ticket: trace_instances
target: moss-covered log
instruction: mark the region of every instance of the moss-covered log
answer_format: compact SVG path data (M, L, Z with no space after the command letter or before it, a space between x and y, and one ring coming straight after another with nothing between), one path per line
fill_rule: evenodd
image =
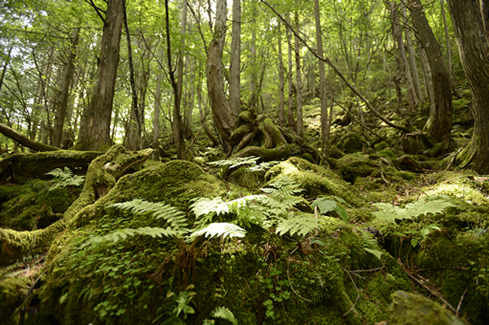
M17 132L4 124L0 123L0 133L12 139L22 145L36 151L56 151L62 149L55 147L51 146L38 142L32 140Z
M44 152L28 154L28 153L15 154L0 161L0 184L7 182L13 182L22 183L25 179L36 178L42 178L48 172L56 168L67 167L74 169L86 170L91 162L97 157L103 154L102 152L86 151L88 152L70 151L51 151L49 152Z
M66 228L77 214L81 212L83 208L94 203L97 199L106 195L115 185L117 180L129 170L138 167L148 159L153 149L148 149L136 152L126 152L124 148L120 145L115 145L108 150L105 154L93 160L88 168L83 189L79 197L68 209L64 214L63 218L46 228L33 231L17 231L4 229L0 229L0 265L4 265L9 264L22 257L31 254L45 252L51 244L54 238Z

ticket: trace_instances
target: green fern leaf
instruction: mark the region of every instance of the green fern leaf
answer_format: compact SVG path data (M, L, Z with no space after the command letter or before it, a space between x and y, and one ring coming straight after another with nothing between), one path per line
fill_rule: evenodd
M292 237L296 233L301 236L305 236L318 228L317 219L313 216L305 215L307 216L293 216L287 219L283 219L279 221L277 225L276 234L280 235L284 235L289 232Z
M228 223L213 223L202 229L192 232L191 237L203 236L207 237L211 237L222 236L223 238L228 237L232 238L235 237L241 237L241 238L245 236L246 230L234 224Z
M225 307L216 307L212 313L212 317L217 318L221 318L226 320L230 322L234 325L236 325L239 323L238 322L234 315L230 310Z
M219 167L224 167L229 166L230 169L238 167L245 165L256 165L257 161L261 158L257 157L250 156L248 157L236 157L224 160L215 161L211 162L208 162L207 165Z
M74 186L77 187L81 185L84 181L84 176L74 175L72 171L68 167L64 167L64 169L56 168L49 172L44 175L50 175L54 177L53 180L54 185L49 189L52 190L58 187Z
M378 221L387 221L395 223L395 220L411 219L418 216L424 215L429 213L436 214L443 212L446 208L451 207L455 205L445 200L439 199L431 200L421 199L413 203L407 204L404 209L390 204L384 203L378 203L372 204L380 210L372 213Z
M206 198L199 198L194 201L190 206L191 211L194 213L197 218L210 213L216 213L216 215L227 214L229 213L229 206L223 201L221 197L217 197L212 199Z
M116 231L103 236L93 236L89 238L87 242L80 246L80 249L90 245L107 241L114 243L136 235L148 235L152 237L174 237L172 236L180 237L183 235L182 233L173 229L169 228L147 227L141 227L143 228L131 229L129 228Z
M138 199L134 199L134 200L121 203L115 203L108 206L109 207L113 207L124 210L128 210L138 214L151 213L157 219L164 219L175 231L186 232L187 230L186 226L188 225L185 214L177 209L171 206L164 203L155 203L142 200Z

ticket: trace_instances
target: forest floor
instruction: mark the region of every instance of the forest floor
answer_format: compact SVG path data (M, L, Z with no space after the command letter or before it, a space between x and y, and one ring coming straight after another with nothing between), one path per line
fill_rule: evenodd
M149 150L127 154L121 146L115 146L92 162L84 178L62 169L50 174L55 178L25 180L21 183L4 183L0 187L0 324L210 324L216 320L247 324L407 324L415 319L417 323L434 324L441 319L451 324L489 324L489 259L489 178L470 171L453 170L450 155L442 160L404 152L378 140L374 146L347 126L339 132L329 158L320 166L300 157L274 162L262 162L250 157L215 161L219 153L213 148L196 150L194 162L171 160L165 163L148 160ZM316 134L311 113L309 133Z

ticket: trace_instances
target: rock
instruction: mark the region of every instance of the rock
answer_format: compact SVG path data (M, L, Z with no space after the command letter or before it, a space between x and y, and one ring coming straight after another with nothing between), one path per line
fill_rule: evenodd
M439 304L419 295L402 291L396 291L391 296L393 301L389 307L388 316L389 318L388 325L416 325L420 324L429 325L465 325L462 321L454 315L449 310L445 309Z

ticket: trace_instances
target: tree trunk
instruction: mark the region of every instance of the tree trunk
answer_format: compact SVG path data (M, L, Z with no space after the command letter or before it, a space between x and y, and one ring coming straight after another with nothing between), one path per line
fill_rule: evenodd
M98 150L109 147L111 143L110 134L110 126L112 109L120 50L120 43L124 13L123 9L123 0L109 0L107 4L106 16L104 23L100 57L96 82L88 109L87 132L83 138L79 138L79 142L77 148L83 150Z
M411 16L413 23L417 30L420 41L427 54L429 63L431 69L433 86L435 98L435 105L430 110L430 114L425 126L425 129L438 141L443 143L442 153L447 152L451 149L452 106L452 98L451 85L447 69L444 63L439 46L426 17L422 6L419 0L414 0L410 4Z
M209 103L211 107L213 114L214 123L222 139L225 152L229 152L231 148L231 134L235 128L236 120L232 113L226 98L223 84L222 63L223 43L224 45L226 26L226 0L217 0L216 20L215 27L212 41L210 42L207 54L207 62L206 69L208 92Z
M160 120L161 96L162 70L162 66L158 65L157 79L156 83L155 98L154 108L153 129L153 137L152 148L154 149L153 156L154 160L159 160L160 156L159 142L160 128ZM163 48L164 47L160 46L158 57L159 62L162 62L163 56Z
M405 34L407 51L409 55L408 60L413 82L414 89L419 102L423 102L423 96L421 91L420 80L417 65L416 66L415 52L411 36L411 32L409 28L404 29ZM408 19L405 4L401 1L401 11L403 18L403 23L408 27Z
M399 18L399 5L395 4L394 2L390 2L390 8L392 17L393 33L398 46L399 56L400 69L404 74L406 84L408 91L409 101L409 105L412 112L415 109L419 103L419 100L415 90L412 76L410 67L405 49L402 35L402 31Z
M73 32L71 48L69 49L69 53L67 57L67 61L64 67L60 84L59 96L56 104L54 125L53 132L53 141L52 145L56 147L60 147L62 139L64 122L66 115L67 109L70 90L70 85L73 78L74 72L74 63L76 52L76 48L78 44L79 36L79 32L80 28L75 28Z
M297 36L295 38L295 49L296 71L296 101L297 105L296 110L297 113L296 118L296 132L299 137L303 137L303 119L302 100L301 87L302 89L301 74L301 67L300 46L300 42ZM298 10L295 13L295 21L298 34L299 32L299 19Z
M233 0L233 11L232 15L233 19L232 28L231 53L230 71L229 88L229 104L232 111L237 117L241 111L240 102L240 69L241 39L241 0Z
M291 129L295 131L296 128L294 115L293 110L293 80L292 75L293 71L292 60L292 34L289 27L286 25L286 30L288 41L288 97L288 109L287 118L288 124Z
M279 123L280 127L285 127L285 122L284 101L284 87L285 83L284 74L284 70L282 54L282 40L280 28L281 24L279 20L278 29L278 46L279 74L279 89L279 113L278 111Z
M328 109L326 87L325 69L325 65L324 61L318 60L319 67L320 83L319 88L320 92L321 106L321 129L322 151L323 155L327 157L327 152L329 140L330 124L329 126ZM320 19L320 15L319 0L315 0L315 18L317 45L318 54L322 57L324 57L324 54L322 40L322 33Z
M474 117L474 128L471 143L465 148L465 157L464 166L470 166L479 173L484 174L489 173L489 83L489 4L476 1L460 1L448 0L448 4L453 24L461 61L470 87L473 98L472 105L472 110Z
M125 30L127 47L128 57L129 70L130 74L131 96L132 99L131 104L131 110L130 117L127 124L126 131L126 135L124 143L126 149L131 150L140 150L142 145L141 136L141 129L142 121L143 117L139 115L138 106L138 98L135 80L134 65L133 61L132 52L131 39L127 19L126 2L127 1L123 0L124 22L124 26Z
M52 151L61 150L57 147L50 146L39 142L36 142L5 125L0 123L0 133L9 138L24 146L36 151Z

